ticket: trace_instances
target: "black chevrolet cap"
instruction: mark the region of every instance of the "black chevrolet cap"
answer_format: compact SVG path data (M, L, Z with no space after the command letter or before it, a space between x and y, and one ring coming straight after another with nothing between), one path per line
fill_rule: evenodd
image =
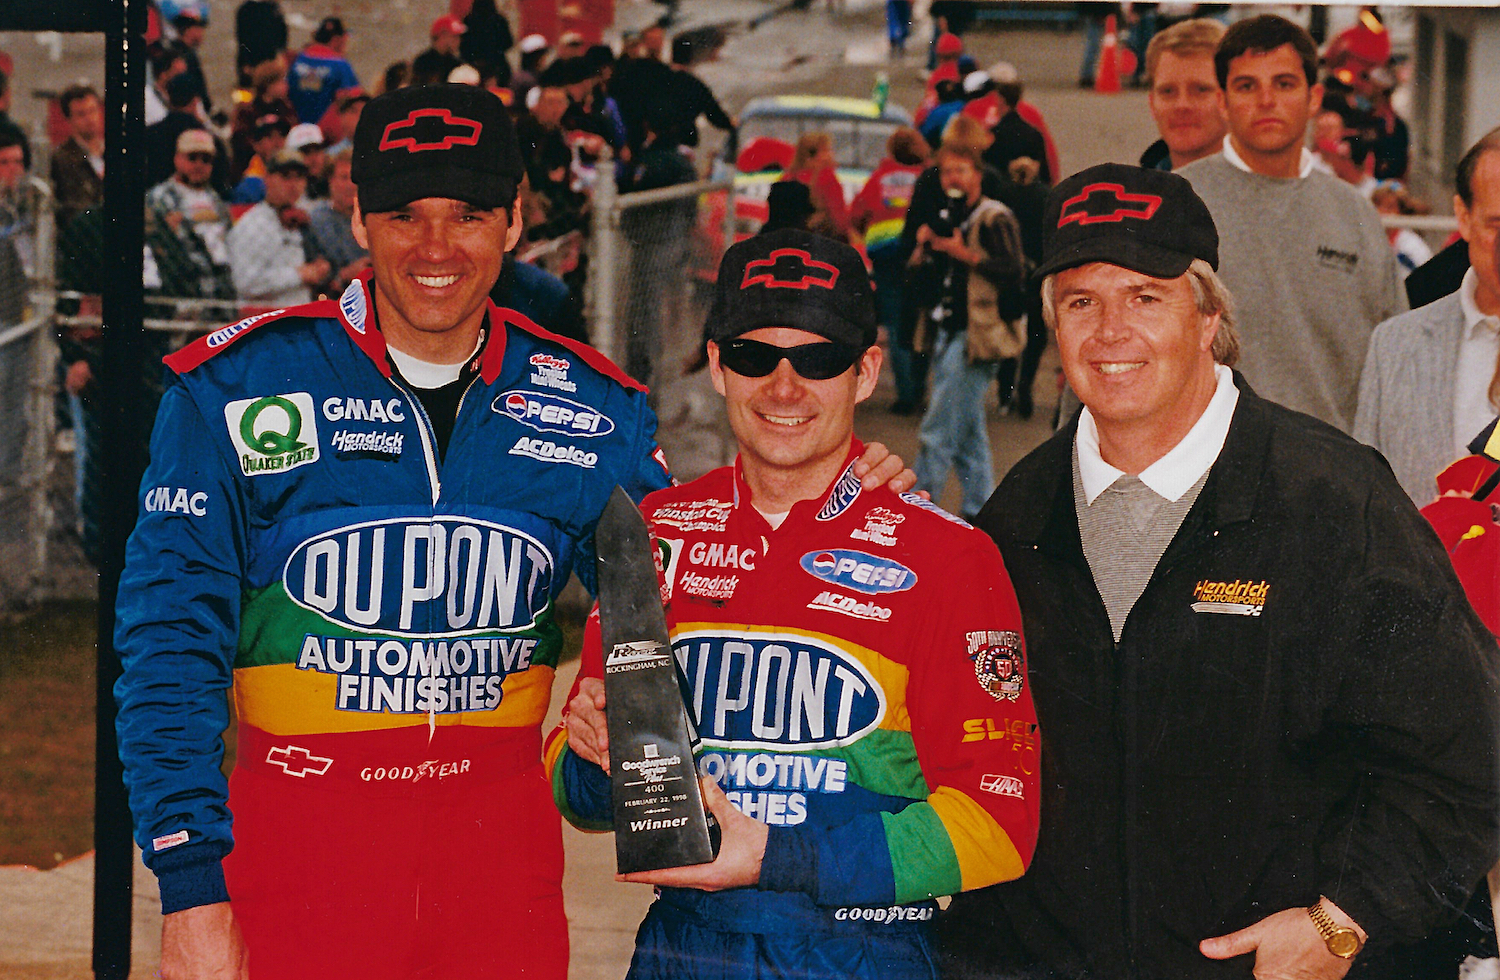
M720 343L761 327L784 326L805 330L839 343L866 348L876 343L877 325L872 289L863 259L849 245L799 229L788 228L751 237L727 250L720 264L713 304L708 317L708 337Z
M1104 164L1081 171L1059 183L1050 191L1044 218L1043 261L1034 274L1038 279L1062 270L1094 262L1106 262L1161 279L1183 276L1194 259L1203 259L1216 270L1218 263L1218 235L1210 212L1186 179L1174 173L1119 164Z
M367 213L396 210L415 200L430 197L452 198L485 209L511 206L525 170L513 124L500 99L479 87L455 84L402 88L371 100L364 108L354 134L351 179L357 185L359 208Z

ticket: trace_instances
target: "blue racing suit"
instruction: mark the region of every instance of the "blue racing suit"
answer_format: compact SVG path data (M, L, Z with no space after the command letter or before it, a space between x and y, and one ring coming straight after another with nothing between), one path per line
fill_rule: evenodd
M444 456L420 402L392 369L371 306L368 274L338 299L259 315L213 333L172 356L119 594L116 642L125 671L116 688L120 747L139 845L160 882L165 913L232 898L256 964L266 965L241 905L266 895L263 943L335 949L351 975L368 976L330 928L365 929L373 961L392 962L403 925L371 917L370 906L419 912L426 930L495 908L525 870L547 894L516 911L524 919L543 906L563 935L534 945L567 948L561 909L561 836L540 770L540 731L562 638L551 608L573 569L592 588L594 523L616 483L637 499L669 483L644 391L593 350L558 337L493 304ZM239 723L238 760L228 786L220 768L231 684ZM311 938L299 939L285 911L305 905ZM324 901L355 903L354 894L370 901L342 916ZM413 930L415 970L431 934ZM526 868L494 867L485 849ZM442 909L420 905L449 887ZM454 836L474 833L473 849Z

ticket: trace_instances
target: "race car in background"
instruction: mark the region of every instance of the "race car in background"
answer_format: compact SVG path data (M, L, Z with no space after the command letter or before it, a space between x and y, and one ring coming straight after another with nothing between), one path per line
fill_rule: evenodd
M735 241L739 241L755 233L766 219L769 191L791 161L797 139L805 132L827 132L832 138L838 177L847 202L851 202L884 156L889 135L900 126L912 124L909 112L890 102L882 107L870 99L813 95L780 95L754 98L741 110L739 130L726 142L723 153L714 159L710 178L723 179L733 173L734 189ZM712 250L715 255L721 252L724 223L723 196L713 195L700 210L700 228L709 241L721 246Z

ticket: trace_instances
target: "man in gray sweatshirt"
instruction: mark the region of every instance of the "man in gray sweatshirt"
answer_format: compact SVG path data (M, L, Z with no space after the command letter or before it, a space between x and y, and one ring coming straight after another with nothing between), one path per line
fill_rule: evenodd
M1210 209L1220 235L1221 277L1241 305L1236 315L1242 331L1241 370L1259 395L1351 431L1361 371L1373 326L1407 308L1394 255L1374 209L1355 188L1317 167L1317 158L1303 146L1309 119L1322 101L1322 86L1316 84L1317 48L1305 30L1282 18L1267 14L1236 23L1225 34L1214 56L1222 106L1230 131L1222 151L1180 170Z

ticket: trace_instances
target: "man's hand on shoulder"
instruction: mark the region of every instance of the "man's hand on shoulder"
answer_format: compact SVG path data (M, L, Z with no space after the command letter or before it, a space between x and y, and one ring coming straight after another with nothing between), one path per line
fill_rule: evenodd
M712 863L664 870L617 875L617 880L671 887L692 888L707 891L716 891L739 887L753 887L758 883L768 835L768 826L745 815L733 806L715 780L703 777L700 781L708 808L719 823L722 835L718 857Z
M894 494L908 491L917 482L914 472L905 466L900 456L893 454L883 443L873 442L866 445L864 453L854 462L854 475L861 479L862 489L873 490L886 485Z
M603 682L600 678L588 677L580 680L578 693L569 701L564 718L569 748L581 758L600 767L607 775L610 771L608 752L609 745L605 710L605 691Z
M163 916L160 976L165 980L248 980L248 956L239 927L228 902L221 902L182 910Z
M1254 977L1258 980L1341 980L1353 963L1332 954L1305 908L1291 908L1271 915L1240 931L1202 941L1199 950L1210 959L1227 959L1254 952ZM1323 906L1338 924L1359 931L1362 940L1366 938L1362 929L1332 903L1325 900Z

